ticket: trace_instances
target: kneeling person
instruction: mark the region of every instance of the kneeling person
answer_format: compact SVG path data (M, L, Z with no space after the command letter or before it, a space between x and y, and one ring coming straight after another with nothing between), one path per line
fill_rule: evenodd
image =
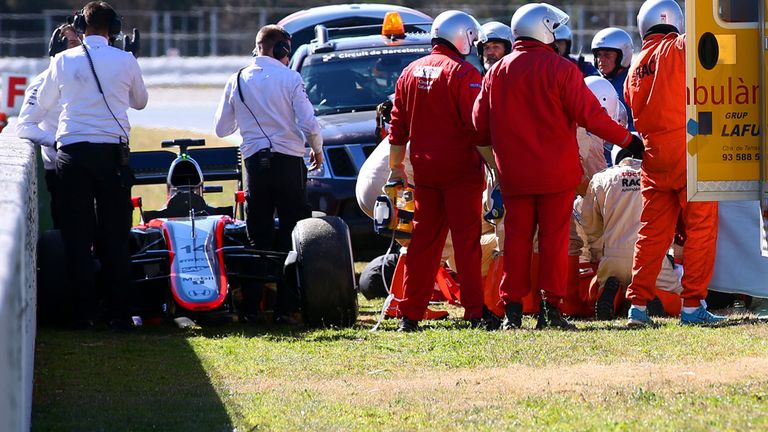
M615 296L619 290L619 284L625 287L631 282L632 276L633 252L640 228L640 217L642 210L642 199L640 190L641 160L628 158L620 161L617 165L595 175L591 180L582 205L582 226L588 237L594 260L599 257L597 279L602 292L597 302L596 313L598 319L612 319ZM656 284L657 288L678 294L682 292L681 282L669 259L664 259Z

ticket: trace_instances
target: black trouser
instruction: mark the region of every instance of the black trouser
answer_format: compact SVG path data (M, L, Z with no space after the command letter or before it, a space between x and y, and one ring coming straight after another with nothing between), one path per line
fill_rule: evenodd
M50 211L53 225L53 229L60 229L60 212L59 208L60 204L58 200L57 180L56 169L45 169L45 180L47 189L50 196Z
M88 143L83 142L63 146L58 150L57 161L58 193L61 231L65 248L70 289L73 294L73 311L76 320L93 320L97 315L98 299L106 297L108 312L111 318L123 319L129 317L131 280L129 244L132 210L129 187L122 187L120 173L120 146L116 144ZM100 285L108 292L97 293L92 251L101 263Z
M307 170L302 157L273 153L269 168L263 168L257 161L258 155L252 155L245 160L245 166L247 179L246 210L246 221L249 238L255 249L289 251L292 245L291 238L292 231L298 221L312 216L306 193L306 182ZM276 243L274 236L274 214L276 209L279 220L279 226Z
M307 170L302 157L273 153L268 169L260 165L256 154L244 160L247 179L246 210L246 222L249 238L254 249L265 250L291 251L292 246L291 233L299 220L311 217L311 208L308 202L306 191L306 182ZM278 313L293 313L298 307L298 294L293 287L282 283L278 288ZM274 214L276 209L279 220L279 226L276 242L274 235Z

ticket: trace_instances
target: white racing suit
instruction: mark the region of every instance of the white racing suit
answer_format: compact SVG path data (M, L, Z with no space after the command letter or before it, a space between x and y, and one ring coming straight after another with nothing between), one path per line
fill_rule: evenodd
M581 223L587 236L594 262L600 256L597 274L598 283L602 287L609 277L615 277L626 287L632 280L633 253L640 226L640 217L642 209L642 201L640 191L640 176L641 160L626 158L617 165L594 175L589 185L582 204ZM682 292L680 277L675 271L670 259L664 259L656 284L658 289L678 293ZM602 238L602 251L599 245Z

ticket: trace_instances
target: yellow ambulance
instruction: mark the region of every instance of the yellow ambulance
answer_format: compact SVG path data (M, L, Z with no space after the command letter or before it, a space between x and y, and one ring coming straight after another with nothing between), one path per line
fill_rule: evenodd
M764 157L765 94L764 90L765 66L765 26L758 26L758 17L765 5L759 5L757 0L704 0L706 1L686 1L687 65L688 198L693 201L758 200L761 196L761 161Z

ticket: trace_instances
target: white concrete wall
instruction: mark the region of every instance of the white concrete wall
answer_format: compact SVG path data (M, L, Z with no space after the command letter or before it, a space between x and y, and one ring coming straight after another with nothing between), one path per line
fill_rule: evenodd
M27 141L18 139L12 134L14 128L10 125L0 136L0 431L26 431L30 429L35 339L36 291L36 246L38 234L38 222L36 166L37 159L35 148Z

